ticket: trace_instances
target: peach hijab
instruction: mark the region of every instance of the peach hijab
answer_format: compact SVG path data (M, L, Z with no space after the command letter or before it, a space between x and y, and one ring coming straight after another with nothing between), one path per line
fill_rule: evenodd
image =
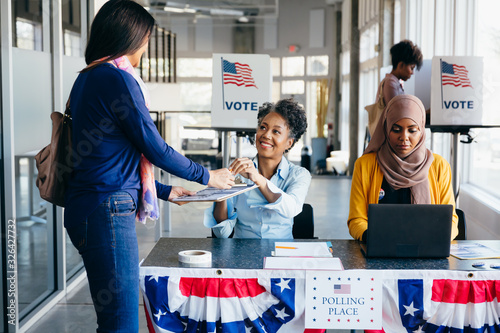
M386 180L392 188L397 190L403 188L410 188L411 192L412 204L430 204L431 202L428 178L429 169L434 159L432 152L425 147L425 109L422 103L417 97L410 95L398 95L390 100L376 127L372 138L364 153L376 152L379 165ZM422 135L420 140L412 151L407 155L401 158L394 152L389 143L388 138L390 130L395 123L404 118L408 118L414 121L420 128Z

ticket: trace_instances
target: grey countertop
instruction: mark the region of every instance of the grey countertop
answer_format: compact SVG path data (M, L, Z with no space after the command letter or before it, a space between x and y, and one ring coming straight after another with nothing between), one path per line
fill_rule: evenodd
M274 248L274 243L280 240L270 239L228 239L206 238L161 238L144 261L141 266L175 267L189 267L189 264L185 264L178 261L178 252L188 250L204 250L212 252L212 261L211 268L241 269L263 269L263 257L270 256ZM486 263L484 268L475 269L471 264L479 260L460 260L451 256L443 259L395 259L391 258L383 259L365 258L361 252L359 244L356 240L330 240L333 248L333 256L340 258L345 269L407 269L430 270L491 270L490 263L500 263L500 259L480 260ZM490 247L498 249L500 254L500 241L464 241L468 242L478 242ZM298 241L329 241L327 240L294 240Z

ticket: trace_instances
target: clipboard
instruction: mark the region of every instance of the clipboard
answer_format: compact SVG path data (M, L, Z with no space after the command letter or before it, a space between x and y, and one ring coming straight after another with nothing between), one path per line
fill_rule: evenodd
M232 197L257 188L258 186L254 184L245 184L245 187L239 184L229 189L221 189L209 187L197 192L196 195L190 196L188 195L172 199L172 202L220 202Z

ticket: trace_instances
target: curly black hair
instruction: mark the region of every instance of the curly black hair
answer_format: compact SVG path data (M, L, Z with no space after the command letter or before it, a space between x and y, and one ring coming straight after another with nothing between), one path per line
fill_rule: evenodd
M258 123L259 127L264 118L271 112L275 112L281 115L286 121L290 133L289 135L293 140L292 146L285 152L288 152L300 138L303 135L307 128L307 119L305 111L293 98L279 100L276 104L270 103L265 103L259 108L258 117Z
M394 70L398 65L400 61L407 65L415 64L418 71L422 67L423 61L423 56L421 51L419 47L410 40L404 40L392 46L390 50L392 61L393 68Z

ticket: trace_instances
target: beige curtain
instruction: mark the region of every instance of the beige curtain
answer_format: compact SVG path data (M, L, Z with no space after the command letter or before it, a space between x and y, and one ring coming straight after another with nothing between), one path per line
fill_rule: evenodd
M324 129L328 107L329 99L329 95L331 83L331 80L327 79L317 79L317 109L316 113L317 115L316 119L317 129L317 137L325 138Z

